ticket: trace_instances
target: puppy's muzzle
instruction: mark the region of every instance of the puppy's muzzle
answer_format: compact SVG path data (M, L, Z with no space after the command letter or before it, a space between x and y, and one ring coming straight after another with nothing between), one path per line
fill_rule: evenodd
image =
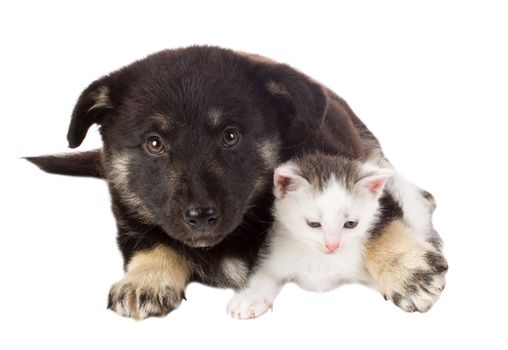
M193 230L198 231L208 231L214 228L214 226L218 223L219 219L219 212L216 208L212 207L192 207L185 211L184 218L185 223Z

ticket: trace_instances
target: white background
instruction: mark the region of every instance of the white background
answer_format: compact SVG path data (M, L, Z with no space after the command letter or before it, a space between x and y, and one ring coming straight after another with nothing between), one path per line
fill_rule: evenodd
M299 349L361 348L414 349L477 347L506 350L508 211L507 149L508 89L508 12L501 1L419 2L306 2L190 2L90 2L2 1L0 8L1 63L0 68L1 215L0 268L0 348L109 349L211 348L258 349L268 348ZM106 184L98 180L46 175L18 157L65 151L67 127L71 110L80 92L96 78L157 50L193 44L211 44L258 53L290 64L316 78L344 97L380 140L389 159L411 180L434 194L439 204L433 220L445 241L450 267L446 288L439 302L427 314L406 314L376 293L361 286L347 286L325 294L303 292L294 286L285 288L275 304L275 311L255 321L230 320L224 309L233 292L192 284L187 291L188 301L167 317L136 322L105 310L109 286L122 277L122 261L115 242L115 225L110 209ZM92 130L81 150L101 145L96 130Z

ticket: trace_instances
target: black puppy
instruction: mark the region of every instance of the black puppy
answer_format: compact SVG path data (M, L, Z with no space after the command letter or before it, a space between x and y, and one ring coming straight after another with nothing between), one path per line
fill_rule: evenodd
M126 276L111 288L108 307L122 315L139 319L167 314L180 304L188 281L197 281L215 286L239 288L245 283L271 222L272 188L273 169L281 162L301 153L317 150L332 154L340 153L351 157L386 162L376 139L343 101L329 90L296 70L261 57L213 47L192 47L183 49L163 51L136 62L94 82L82 93L73 112L68 137L70 148L79 147L92 123L99 124L104 145L101 150L78 154L28 158L49 173L102 177L108 181L118 228L118 243L124 257ZM390 225L381 236L372 239L366 261L367 267L378 283L381 292L405 309L425 311L429 306L418 301L423 297L435 301L444 282L445 261L438 246L427 244L422 232L420 241L414 239L414 231L400 219L396 230ZM407 250L408 246L414 248L411 255Z

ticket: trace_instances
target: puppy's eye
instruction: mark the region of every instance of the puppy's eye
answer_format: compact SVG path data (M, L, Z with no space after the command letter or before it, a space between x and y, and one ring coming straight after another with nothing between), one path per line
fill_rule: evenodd
M344 223L343 227L349 229L351 229L357 226L358 222L359 221L348 221Z
M145 145L146 149L152 154L156 155L160 155L164 152L165 148L165 144L161 138L157 136L151 136L146 140Z
M223 148L231 148L237 145L240 139L240 135L239 131L235 128L227 128L223 133L221 143Z
M321 227L321 224L318 222L317 222L306 220L306 221L308 225L309 226L313 228L317 228Z

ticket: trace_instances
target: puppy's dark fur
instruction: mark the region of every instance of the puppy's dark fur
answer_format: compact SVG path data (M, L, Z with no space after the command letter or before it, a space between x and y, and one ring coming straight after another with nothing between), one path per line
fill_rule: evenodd
M261 57L214 47L192 47L156 53L93 82L81 95L72 114L68 137L70 148L76 148L81 144L91 124L99 124L104 145L101 150L81 154L28 158L47 172L64 174L103 177L108 181L112 199L113 211L118 223L118 243L127 265L135 254L164 244L183 256L190 269L190 279L216 286L239 287L246 277L243 269L233 274L224 268L225 258L231 258L249 268L255 263L258 250L271 223L272 187L273 169L281 162L308 151L319 151L331 154L341 153L354 158L383 158L378 142L342 99L308 77L286 65L273 62ZM213 226L198 230L188 224L185 218L186 209L193 207L214 208L218 214ZM146 141L155 134L166 144L164 154L154 155L147 151ZM236 146L226 149L222 144L224 130L237 129L241 138ZM169 307L153 315L168 313L173 307Z

